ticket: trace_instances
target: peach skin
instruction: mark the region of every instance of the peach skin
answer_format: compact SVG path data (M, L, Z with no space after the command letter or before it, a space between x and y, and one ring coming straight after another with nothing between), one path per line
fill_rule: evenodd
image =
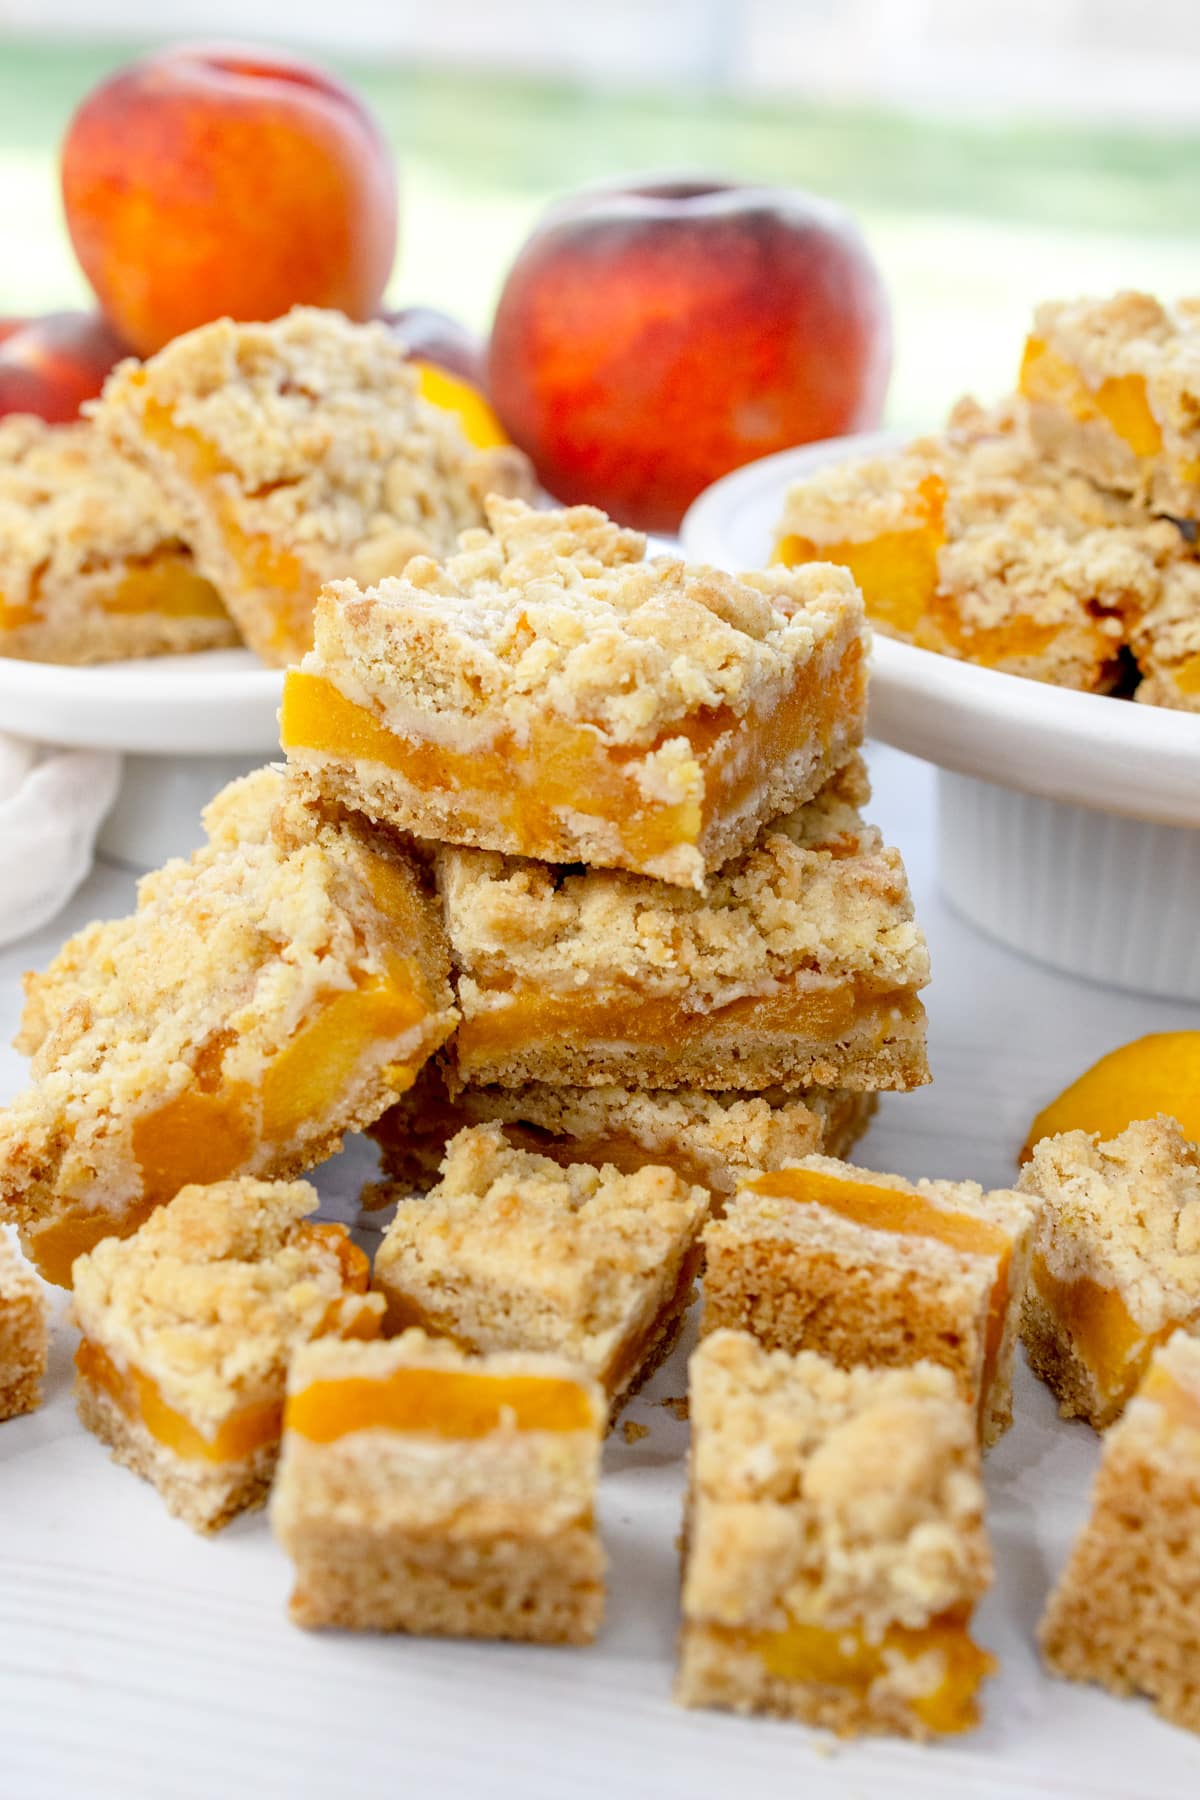
M99 85L82 103L69 126L62 153L62 189L69 233L84 270L115 330L142 356L150 355L178 334L224 314L243 320L270 320L300 302L341 310L357 321L374 316L393 263L397 226L396 176L390 150L372 116L352 90L318 68L280 52L220 44L174 46L130 64Z

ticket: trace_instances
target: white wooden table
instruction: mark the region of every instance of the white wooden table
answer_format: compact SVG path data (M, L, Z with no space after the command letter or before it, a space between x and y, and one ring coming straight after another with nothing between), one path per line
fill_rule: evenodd
M1016 1426L988 1460L987 1479L998 1583L979 1615L979 1636L1002 1660L979 1732L930 1750L886 1743L834 1748L795 1726L678 1711L670 1704L680 1498L687 1429L661 1401L684 1393L683 1347L630 1410L650 1434L631 1446L617 1433L607 1449L601 1518L612 1562L608 1620L597 1646L583 1651L304 1635L285 1621L289 1569L259 1514L206 1542L168 1518L154 1492L114 1465L75 1421L69 1393L74 1333L63 1323L55 1337L47 1405L34 1417L0 1426L0 1800L200 1800L324 1796L580 1800L611 1795L716 1800L727 1795L900 1796L905 1800L1052 1795L1094 1800L1195 1800L1200 1791L1200 1740L1156 1722L1146 1708L1044 1678L1031 1638L1049 1580L1084 1512L1097 1441L1085 1426L1061 1424L1045 1391L1019 1368ZM1104 1050L1148 1031L1200 1027L1200 1009L1092 988L1023 962L973 933L940 902L932 870L933 772L896 752L874 749L875 818L904 852L935 967L928 998L934 1087L885 1101L859 1159L876 1168L1005 1184L1036 1108ZM133 882L123 871L99 867L62 920L0 957L0 1035L7 1043L18 1016L20 970L47 961L68 929L129 907ZM317 1178L329 1215L350 1218L371 1154L357 1141ZM8 1097L24 1078L20 1058L0 1049L0 1095Z

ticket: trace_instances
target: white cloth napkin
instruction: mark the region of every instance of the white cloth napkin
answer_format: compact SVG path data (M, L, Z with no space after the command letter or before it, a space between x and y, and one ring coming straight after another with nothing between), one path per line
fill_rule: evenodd
M96 834L117 793L122 763L118 754L106 751L44 750L24 740L0 732L0 946L12 942L53 918L66 904L91 868Z

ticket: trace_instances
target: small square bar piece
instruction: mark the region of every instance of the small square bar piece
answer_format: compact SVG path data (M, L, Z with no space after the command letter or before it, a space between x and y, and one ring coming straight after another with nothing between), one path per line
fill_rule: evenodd
M215 587L199 573L160 490L139 468L120 455L90 423L51 426L29 415L12 415L0 422L0 656L78 665L232 646L241 641Z
M1117 1695L1147 1694L1161 1718L1200 1733L1200 1340L1179 1331L1155 1351L1142 1382L1119 1422L1105 1434L1089 1519L1051 1596L1038 1633L1048 1667L1065 1678L1096 1682Z
M439 1061L432 1058L410 1090L371 1128L388 1181L363 1195L363 1205L383 1205L396 1198L396 1188L419 1194L434 1186L449 1140L465 1126L499 1122L509 1144L567 1164L574 1162L609 1165L629 1175L651 1163L665 1165L687 1183L707 1187L715 1214L734 1193L739 1176L783 1166L817 1151L844 1156L866 1130L878 1100L874 1094L825 1089L771 1090L764 1094L710 1093L695 1089L638 1090L612 1085L598 1088L556 1087L533 1082L519 1088L463 1087L451 1099Z
M766 827L754 848L713 876L704 895L625 873L553 866L481 851L442 848L436 864L463 1017L450 1054L458 1079L466 1084L520 1087L526 1084L751 1090L821 1086L867 1091L916 1088L928 1079L921 989L928 979L928 954L913 909L902 861L860 817L856 804L866 790L862 763L855 757L808 806Z
M1187 520L1200 517L1200 298L1183 299L1171 310L1148 294L1125 291L1105 299L1046 302L1037 309L1020 370L1020 388L1028 403L1032 434L1044 453L1101 485L1148 503L1154 510Z
M47 1309L42 1287L31 1267L25 1262L5 1231L0 1228L0 1422L35 1410L41 1403L48 1352L48 1330Z
M368 1292L369 1263L341 1225L310 1223L319 1196L307 1183L276 1184L246 1180L186 1188L127 1240L108 1238L75 1264L74 1309L83 1336L76 1355L78 1409L82 1423L112 1449L115 1459L155 1485L171 1513L201 1532L212 1532L265 1499L278 1455L288 1364L297 1347L320 1336L368 1338L378 1335L384 1308L379 1297Z
M321 1342L299 1351L290 1372L283 1455L271 1503L273 1530L296 1565L290 1617L302 1626L575 1644L592 1641L603 1614L605 1564L594 1515L606 1405L602 1392L573 1365L556 1357L503 1354L477 1358L415 1330L373 1345Z
M268 768L233 785L208 811L210 841L188 861L176 861L144 879L132 917L87 928L67 944L44 976L32 978L21 1042L32 1055L32 1083L0 1116L0 1217L18 1225L27 1252L47 1279L69 1286L73 1259L108 1235L126 1236L182 1187L244 1175L280 1179L299 1174L339 1148L344 1133L373 1123L450 1032L455 1022L446 945L434 897L418 860L362 822L320 819L285 795L283 776Z
M177 338L145 363L125 362L114 372L94 410L97 425L154 475L180 512L201 568L217 582L247 642L270 664L297 661L312 644L312 609L323 583L341 577L371 581L402 570L410 555L451 551L461 529L483 523L483 498L488 492L532 494L532 474L526 458L511 446L477 448L469 444L456 416L422 398L421 381L395 334L382 324L355 325L336 311L299 308L269 323L212 322Z
M722 1331L704 1339L689 1365L692 1441L677 1699L682 1703L795 1719L849 1736L876 1731L923 1739L964 1731L978 1722L977 1688L995 1664L969 1637L970 1616L992 1575L974 1420L948 1371L924 1361L904 1370L841 1369L817 1354L768 1351L746 1333Z
M861 586L868 615L880 630L925 649L1038 680L1087 691L1109 691L1123 676L1121 648L1126 619L1159 603L1165 570L1186 551L1182 535L1170 521L1153 519L1040 454L1029 439L1022 414L1007 408L988 414L966 401L955 410L947 430L885 455L820 471L788 490L777 553L788 566L824 559L847 566Z
M317 646L285 683L280 739L293 769L325 797L427 838L563 863L630 869L684 887L703 888L706 875L751 844L764 822L810 799L862 738L866 688L861 599L846 572L825 568L732 576L671 558L645 559L645 540L589 506L548 513L494 498L486 502L491 532L471 532L446 564L417 559L396 579L368 591L335 583L317 607Z
M978 1420L983 1444L991 1445L1012 1422L1011 1371L1037 1208L1027 1197L1007 1191L986 1193L974 1182L922 1181L914 1185L897 1176L872 1172L814 1155L795 1165L745 1180L722 1217L705 1230L706 1275L703 1331L728 1327L748 1330L770 1348L817 1351L843 1366L906 1366L923 1358L948 1367Z
M1176 1121L1163 1117L1135 1123L1106 1143L1080 1130L1041 1140L1019 1178L1022 1191L1038 1195L1044 1203L1023 1307L1022 1334L1031 1368L1055 1393L1063 1417L1082 1417L1100 1431L1118 1417L1142 1376L1153 1348L1179 1327L1200 1328L1200 1147L1185 1139Z
M500 1124L465 1129L452 1140L446 1155L442 1182L425 1197L403 1198L376 1255L374 1283L387 1299L390 1329L416 1325L472 1351L552 1351L571 1359L600 1384L615 1411L671 1351L691 1299L701 1259L699 1235L708 1213L708 1191L686 1183L668 1167L645 1165L632 1175L575 1161L566 1165L509 1145Z

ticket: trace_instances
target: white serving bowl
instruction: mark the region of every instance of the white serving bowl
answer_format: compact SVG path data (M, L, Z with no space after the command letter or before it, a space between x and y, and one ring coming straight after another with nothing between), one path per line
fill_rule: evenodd
M1200 944L1196 897L1200 892L1200 716L1062 689L941 656L877 635L872 650L870 724L872 735L940 766L939 875L945 893L961 912L1003 942L1070 972L1148 993L1200 1000ZM687 556L733 570L761 567L770 559L788 485L822 467L889 449L905 440L892 432L825 441L778 454L732 473L699 496L682 523L681 538Z
M0 658L0 729L43 743L70 748L112 749L125 755L121 790L97 841L102 852L137 869L147 869L194 848L200 839L199 811L226 782L277 755L282 671L267 668L247 650L222 650L78 668Z

